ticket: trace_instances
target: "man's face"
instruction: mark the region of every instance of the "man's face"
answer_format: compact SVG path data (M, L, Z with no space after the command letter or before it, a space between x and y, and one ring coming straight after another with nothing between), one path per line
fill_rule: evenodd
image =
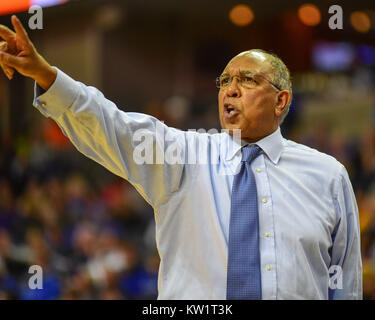
M241 138L249 142L254 142L268 135L277 129L279 120L275 113L275 106L277 102L277 90L261 76L271 81L270 74L271 69L265 55L258 53L247 53L234 57L228 64L222 74L230 77L243 75L244 77L249 72L254 75L260 75L253 77L255 81L251 88L244 88L239 82L239 78L233 78L232 82L226 87L219 90L218 99L220 121L222 128L231 130L236 129L241 129Z

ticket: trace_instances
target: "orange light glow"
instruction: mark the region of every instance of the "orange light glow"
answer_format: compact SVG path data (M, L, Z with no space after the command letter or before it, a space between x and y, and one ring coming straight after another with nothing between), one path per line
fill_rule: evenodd
M0 6L0 15L5 15L17 12L24 11L28 10L30 6L30 0L13 0L9 1L1 1Z
M360 32L365 33L369 31L371 27L371 22L369 16L364 12L358 11L356 11L352 13L351 12L350 19L351 24L356 31Z
M249 6L241 4L232 8L229 14L229 17L232 23L238 26L244 26L248 25L252 22L254 18L254 14L252 10Z
M321 20L321 14L319 10L315 5L311 4L303 4L298 10L298 16L302 23L308 26L315 26L319 24Z

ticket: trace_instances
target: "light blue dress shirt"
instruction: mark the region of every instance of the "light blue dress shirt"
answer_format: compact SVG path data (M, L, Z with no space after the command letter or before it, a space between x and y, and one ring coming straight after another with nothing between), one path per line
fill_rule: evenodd
M98 90L76 81L58 69L57 78L48 91L41 94L35 85L34 105L44 115L53 119L80 152L102 165L115 174L129 181L154 209L156 226L156 241L161 260L158 281L159 299L226 299L227 249L233 174L237 172L240 164L242 142L237 141L226 133L209 134L178 130L168 127L154 117L138 113L129 113L121 111ZM264 150L250 165L255 176L258 192L262 295L263 299L362 299L362 269L358 212L356 201L348 175L343 165L330 156L308 147L283 138L279 129L256 143ZM139 164L135 161L136 147L146 141L146 136L152 136L151 149L159 155L164 151L177 145L182 150L187 150L188 157L202 157L208 161L189 161L189 163ZM135 138L140 128L144 139Z

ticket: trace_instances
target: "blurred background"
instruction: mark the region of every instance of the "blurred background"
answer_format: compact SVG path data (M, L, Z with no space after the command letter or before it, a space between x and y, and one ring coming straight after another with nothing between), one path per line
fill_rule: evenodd
M291 110L281 128L284 137L310 146L335 157L347 167L356 195L360 216L365 299L375 299L375 2L371 0L346 1L248 0L241 1L227 0L214 1L130 0L123 1L97 0L54 1L50 0L0 0L0 23L10 27L10 16L15 12L27 27L31 15L27 9L33 4L43 5L43 30L27 30L39 52L53 65L58 67L75 79L98 88L121 109L152 114L169 125L183 129L220 129L217 114L217 91L214 81L231 57L242 51L253 48L269 50L279 55L291 70L293 78L294 98ZM157 278L159 259L155 244L153 211L128 183L81 155L63 135L53 121L45 118L32 106L34 82L18 75L11 81L0 74L0 299L154 299L157 295ZM44 273L43 290L30 290L28 286L28 268L35 264L42 266ZM331 29L328 22L334 14L328 12L331 5L339 5L343 11L342 29Z

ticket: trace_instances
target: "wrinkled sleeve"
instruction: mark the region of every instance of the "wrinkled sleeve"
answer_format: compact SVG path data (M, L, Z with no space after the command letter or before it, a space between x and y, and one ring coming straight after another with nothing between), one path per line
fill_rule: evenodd
M356 299L362 299L362 265L360 245L360 234L358 209L353 189L347 172L345 168L341 165L340 173L335 183L336 187L335 195L333 200L335 205L338 221L334 233L332 237L333 243L331 255L330 277L329 294L329 298L337 300Z
M57 79L49 89L45 92L35 84L33 105L45 116L53 119L78 150L89 158L97 162L115 174L129 181L138 191L154 208L168 201L169 197L180 188L183 178L184 167L183 162L171 160L169 165L165 160L163 151L168 149L184 150L185 132L168 127L154 117L139 113L125 112L117 108L115 104L107 99L98 89L83 84L73 79L57 68Z

